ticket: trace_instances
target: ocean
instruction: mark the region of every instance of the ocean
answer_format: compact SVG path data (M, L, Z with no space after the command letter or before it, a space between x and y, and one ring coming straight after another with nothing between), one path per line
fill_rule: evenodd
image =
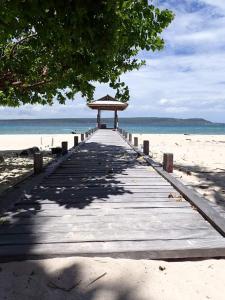
M177 120L157 119L153 121L152 118L121 118L119 126L124 129L130 132L137 133L167 134L204 134L225 135L225 124L221 124L205 122L197 122ZM67 134L72 132L81 133L87 131L87 130L96 126L96 119L92 118L77 118L75 119L43 119L9 120L0 120L0 134ZM108 118L101 121L107 124L108 128L113 126L113 119Z

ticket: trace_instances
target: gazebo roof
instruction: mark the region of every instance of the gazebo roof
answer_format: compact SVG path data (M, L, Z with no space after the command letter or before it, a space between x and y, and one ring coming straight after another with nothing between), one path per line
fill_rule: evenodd
M115 110L122 111L126 109L128 105L128 103L124 103L120 101L116 100L116 99L108 95L105 96L99 99L94 101L87 104L89 108L94 109L104 110L108 110L115 111Z

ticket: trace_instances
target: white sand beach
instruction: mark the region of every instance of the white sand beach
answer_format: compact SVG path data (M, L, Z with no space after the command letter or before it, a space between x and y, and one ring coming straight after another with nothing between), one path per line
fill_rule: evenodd
M1 299L16 300L40 300L48 300L52 299L57 300L65 299L72 300L140 300L205 300L209 299L214 300L224 300L225 260L211 260L187 262L172 262L145 260L137 260L102 258L85 258L70 258L57 258L51 259L0 264Z
M61 146L61 142L63 141L67 141L70 148L74 145L74 135L72 134L13 134L11 135L0 135L0 151L7 150L19 150L35 146L40 148L41 150L45 150L49 149L53 147ZM79 136L81 135L79 134L75 134Z

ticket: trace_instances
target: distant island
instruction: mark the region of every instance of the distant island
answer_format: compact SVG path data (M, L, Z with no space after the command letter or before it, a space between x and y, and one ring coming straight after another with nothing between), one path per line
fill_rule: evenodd
M132 123L138 122L136 123L138 124L142 123L140 124L144 125L146 124L155 126L166 125L171 125L178 126L176 125L187 126L202 126L206 125L219 124L204 119L202 118L191 118L185 119L175 118L171 118L151 117L138 117L136 118L121 118L121 121L124 122L128 121L128 122L132 120Z
M177 118L152 117L120 117L120 121L123 123L128 123L132 122L133 124L150 125L156 126L165 125L176 125L174 126L181 125L187 126L189 125L196 126L200 126L218 124L222 125L225 123L217 123L206 120L202 118L189 118L185 119ZM5 123L10 122L15 123L19 122L30 123L30 122L37 123L44 121L50 122L54 122L54 123L58 122L60 123L68 121L81 122L91 122L96 121L96 118L52 118L50 119L0 119L0 123ZM103 120L107 122L108 121L112 121L112 118L104 118L104 116L103 115Z

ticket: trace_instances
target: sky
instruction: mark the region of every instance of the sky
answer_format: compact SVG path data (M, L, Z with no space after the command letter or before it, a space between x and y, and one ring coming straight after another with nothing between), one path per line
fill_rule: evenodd
M139 57L146 60L146 65L139 70L125 74L121 78L129 85L130 93L129 109L120 113L121 117L167 117L190 118L202 118L218 122L225 122L225 0L154 0L153 2L163 8L170 8L176 15L174 22L164 31L165 48L160 52L141 52ZM31 118L64 118L95 117L97 113L87 108L85 100L78 95L73 101L67 101L66 105L55 104L51 107L35 105L35 106L28 105L17 108L6 108L0 107L0 119ZM115 92L106 85L96 84L95 100L107 94L114 96ZM108 112L102 116L112 116Z

